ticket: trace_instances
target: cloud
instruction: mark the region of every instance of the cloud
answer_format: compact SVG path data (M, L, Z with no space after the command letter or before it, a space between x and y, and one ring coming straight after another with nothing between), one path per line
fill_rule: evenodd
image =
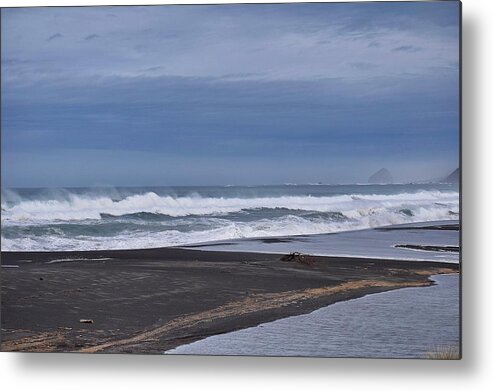
M2 18L5 34L2 44L8 53L31 61L31 65L16 69L13 64L4 76L24 82L49 77L137 77L146 69L154 68L151 72L155 76L212 77L220 78L232 74L255 74L258 80L314 80L328 76L355 79L371 77L384 77L389 74L427 74L431 69L443 67L458 58L458 27L453 28L454 8L449 4L422 4L366 5L322 4L206 6L91 7L81 8L34 9L29 12L9 10ZM46 35L47 26L58 29L51 39L66 37L53 47L40 44L37 37ZM75 37L88 30L92 32L83 39L92 43L83 47L74 44L68 37ZM347 67L347 63L363 62L374 64L372 68ZM394 56L398 52L416 53L414 57ZM8 32L17 30L17 36ZM432 58L425 53L435 53ZM109 12L117 18L108 17Z
M167 156L160 167L176 167L175 179L185 174L186 162L217 162L200 168L207 173L241 159L245 181L251 161L277 162L291 150L301 151L297 160L280 168L287 173L297 172L300 178L313 167L313 181L336 163L341 176L355 174L383 156L395 165L405 162L425 165L434 159L456 166L458 153L458 79L458 10L456 2L419 2L415 3L354 3L270 5L46 8L2 10L2 151L14 156L37 156L63 168L63 157L74 153L83 161L85 151L98 150L95 165L113 164L115 160L105 160L104 155L114 150L121 151L121 157L135 152L135 179L145 170L137 165L148 156ZM44 178L40 168L26 165L31 177ZM15 172L12 166L2 165L3 172ZM146 182L151 181L156 170L150 170ZM112 167L108 176L117 175L118 168ZM95 170L84 172L88 182ZM76 44L81 37L90 44ZM316 166L305 163L319 159Z
M84 39L86 41L88 41L96 39L100 37L98 34L89 34L91 35L87 35Z
M64 36L60 33L56 33L52 35L47 38L46 41L50 42L50 41L61 38Z
M353 62L349 63L350 66L355 68L359 70L372 70L376 68L377 66L376 64L368 62L360 61L358 62Z

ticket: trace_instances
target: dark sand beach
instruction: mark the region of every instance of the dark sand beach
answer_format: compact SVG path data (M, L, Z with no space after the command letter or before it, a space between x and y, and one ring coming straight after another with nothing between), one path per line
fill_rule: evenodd
M300 260L283 261L278 254L203 251L172 248L159 249L71 252L2 252L1 351L51 352L144 353L158 353L208 336L244 328L288 316L306 313L335 302L363 296L367 294L405 287L430 285L429 275L459 272L459 264L331 257L307 257Z

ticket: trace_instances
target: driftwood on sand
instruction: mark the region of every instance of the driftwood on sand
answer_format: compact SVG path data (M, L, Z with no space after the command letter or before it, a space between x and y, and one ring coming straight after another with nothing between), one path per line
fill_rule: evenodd
M307 255L299 253L300 252L295 252L282 256L280 260L286 262L297 262L301 264L307 265L311 265L315 264L313 258Z

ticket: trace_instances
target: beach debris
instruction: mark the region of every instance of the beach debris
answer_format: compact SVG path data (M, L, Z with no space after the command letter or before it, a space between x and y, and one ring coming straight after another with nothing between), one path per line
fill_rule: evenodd
M78 322L82 323L91 324L95 322L91 319L80 319L80 321Z
M280 260L284 262L295 262L306 265L311 265L315 264L313 258L307 255L298 252L295 252L282 256Z

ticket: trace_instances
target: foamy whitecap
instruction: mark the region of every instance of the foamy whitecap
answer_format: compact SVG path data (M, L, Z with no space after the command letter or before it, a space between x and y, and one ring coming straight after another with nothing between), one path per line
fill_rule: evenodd
M418 188L414 191L402 191L402 187L382 188L387 194L366 194L368 187L353 186L347 194L330 195L333 188L320 189L325 194L292 194L299 190L292 187L283 187L280 195L266 194L266 190L261 188L252 189L257 193L236 196L235 189L220 190L215 197L191 193L179 196L150 191L122 196L118 194L106 194L92 195L65 191L60 195L48 197L35 194L24 198L16 194L2 195L2 251L29 250L33 251L50 250L82 250L144 248L178 245L230 239L338 232L413 222L456 219L459 208L459 195L457 191ZM302 191L312 192L312 187Z
M102 214L117 216L146 212L176 217L181 216L223 214L238 212L244 210L264 208L268 209L283 208L293 210L315 211L322 212L340 212L345 214L349 217L360 214L370 213L378 208L417 207L436 202L442 203L447 207L455 207L458 203L458 192L421 191L416 193L403 193L391 195L348 195L317 197L309 196L290 196L247 198L215 198L196 196L178 197L160 196L153 192L129 196L119 201L115 201L108 197L89 198L84 196L71 194L68 200L23 200L10 207L2 203L2 223L28 221L33 222L38 221L100 219Z

